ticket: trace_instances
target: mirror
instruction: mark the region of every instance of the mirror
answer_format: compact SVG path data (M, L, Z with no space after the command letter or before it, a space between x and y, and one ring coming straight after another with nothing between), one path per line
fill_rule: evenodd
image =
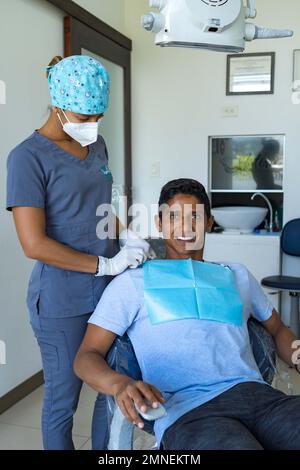
M284 155L285 147L285 137L282 135L262 135L258 136L242 136L210 137L210 146L211 192L252 192L257 190L267 192L283 192L283 186Z

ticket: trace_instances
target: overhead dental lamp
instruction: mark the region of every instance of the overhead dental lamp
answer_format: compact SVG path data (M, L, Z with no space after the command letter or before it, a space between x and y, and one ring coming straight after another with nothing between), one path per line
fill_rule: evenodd
M246 4L241 0L150 0L150 8L160 9L157 13L152 12L142 16L142 26L148 31L155 33L155 44L164 47L179 47L198 48L224 52L241 52L245 50L245 42L259 39L293 37L293 30L281 30L258 27L254 24L246 20L256 18L255 0L246 0Z

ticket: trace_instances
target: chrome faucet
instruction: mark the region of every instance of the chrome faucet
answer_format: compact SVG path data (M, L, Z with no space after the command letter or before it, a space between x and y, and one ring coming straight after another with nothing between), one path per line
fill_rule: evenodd
M270 219L269 228L269 232L273 232L273 209L269 199L262 193L258 192L253 195L252 194L251 200L254 200L255 197L259 196L263 198L266 202L268 205L270 213Z

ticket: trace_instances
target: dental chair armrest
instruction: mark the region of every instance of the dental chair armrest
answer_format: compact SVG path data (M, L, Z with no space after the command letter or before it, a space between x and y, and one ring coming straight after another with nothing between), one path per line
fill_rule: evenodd
M248 320L248 330L253 353L256 362L263 378L267 383L271 385L273 381L276 371L277 356L276 351L276 347L273 339L269 332L267 331L261 323L252 317Z
M133 446L134 425L128 421L121 411L113 397L107 396L108 423L110 427L110 437L108 447L109 450L131 450ZM117 372L128 376L135 380L142 380L142 374L131 342L126 333L123 337L117 337L108 354L107 361L110 367ZM154 435L153 425L153 421L144 421L144 431L150 434Z

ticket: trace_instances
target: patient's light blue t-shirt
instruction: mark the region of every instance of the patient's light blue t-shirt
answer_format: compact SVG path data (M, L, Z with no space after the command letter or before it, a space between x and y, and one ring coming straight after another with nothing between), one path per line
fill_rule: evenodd
M242 264L227 264L233 271L235 279L243 304L243 326L215 321L192 319L176 321L152 325L149 319L144 297L143 269L128 270L113 280L106 289L96 309L89 322L122 336L126 331L132 342L144 381L157 387L164 394L167 415L155 422L155 432L158 443L161 441L164 431L184 414L210 400L241 382L264 382L254 358L250 343L247 324L250 315L260 321L265 321L270 318L273 308L257 281Z

